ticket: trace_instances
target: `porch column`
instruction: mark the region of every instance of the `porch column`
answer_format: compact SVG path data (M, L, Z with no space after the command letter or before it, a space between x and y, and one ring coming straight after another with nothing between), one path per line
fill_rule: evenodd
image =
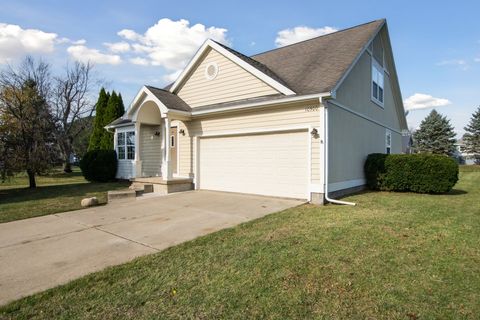
M165 119L164 117L164 135L163 133L164 141L164 151L163 155L164 155L162 170L162 176L164 180L171 180L173 176L172 173L171 162L170 143L170 120L167 116Z
M135 124L135 152L133 164L134 164L134 172L133 176L136 177L141 177L142 173L142 164L140 154L140 128L141 124L137 121Z

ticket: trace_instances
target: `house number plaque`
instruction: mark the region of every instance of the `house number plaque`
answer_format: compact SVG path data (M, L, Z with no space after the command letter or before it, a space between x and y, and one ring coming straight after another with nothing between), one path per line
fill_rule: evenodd
M305 108L305 112L312 112L319 111L319 107L317 106L308 106L306 107Z

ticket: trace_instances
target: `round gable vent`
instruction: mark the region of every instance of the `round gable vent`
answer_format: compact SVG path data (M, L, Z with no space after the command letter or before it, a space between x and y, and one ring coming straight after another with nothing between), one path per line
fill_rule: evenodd
M205 76L207 80L211 80L215 79L218 73L218 65L214 62L210 62L212 63L207 64L205 68Z

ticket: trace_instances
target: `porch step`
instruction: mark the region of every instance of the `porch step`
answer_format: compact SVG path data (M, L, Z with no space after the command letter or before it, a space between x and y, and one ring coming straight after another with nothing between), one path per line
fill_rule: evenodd
M134 199L138 196L135 190L121 190L117 191L108 191L107 196L108 203L114 202L125 201L136 200Z
M193 179L189 178L176 178L169 180L165 180L160 177L147 177L143 178L138 178L132 179L132 183L130 189L136 190L143 189L145 194L151 192L163 194L186 191L194 189Z
M145 193L150 193L154 192L154 189L153 184L143 183L133 182L129 187L129 189L134 190L137 192L137 196Z

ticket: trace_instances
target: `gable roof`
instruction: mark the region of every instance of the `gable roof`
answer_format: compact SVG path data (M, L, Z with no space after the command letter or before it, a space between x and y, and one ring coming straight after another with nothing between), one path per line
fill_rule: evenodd
M167 90L158 88L151 86L145 85L146 88L165 105L168 109L172 109L182 111L187 111L187 112L191 111L191 107L185 102L177 95L174 94Z
M337 84L355 61L358 56L385 23L385 18L357 26L307 40L272 50L252 56L251 58L267 67L282 79L287 85L298 94L310 94L331 91Z
M213 41L227 50L253 67L259 70L268 76L282 84L287 87L289 86L282 79L266 66L263 64L239 52L220 43L213 40L211 41Z
M286 95L292 95L296 93L285 85L281 79L277 77L272 77L274 74L266 68L262 68L259 63L255 63L254 61L248 61L249 58L232 49L218 43L210 39L207 39L181 73L174 83L170 86L168 90L173 93L176 94L195 69L208 50L213 49L241 67L255 76L276 90Z

